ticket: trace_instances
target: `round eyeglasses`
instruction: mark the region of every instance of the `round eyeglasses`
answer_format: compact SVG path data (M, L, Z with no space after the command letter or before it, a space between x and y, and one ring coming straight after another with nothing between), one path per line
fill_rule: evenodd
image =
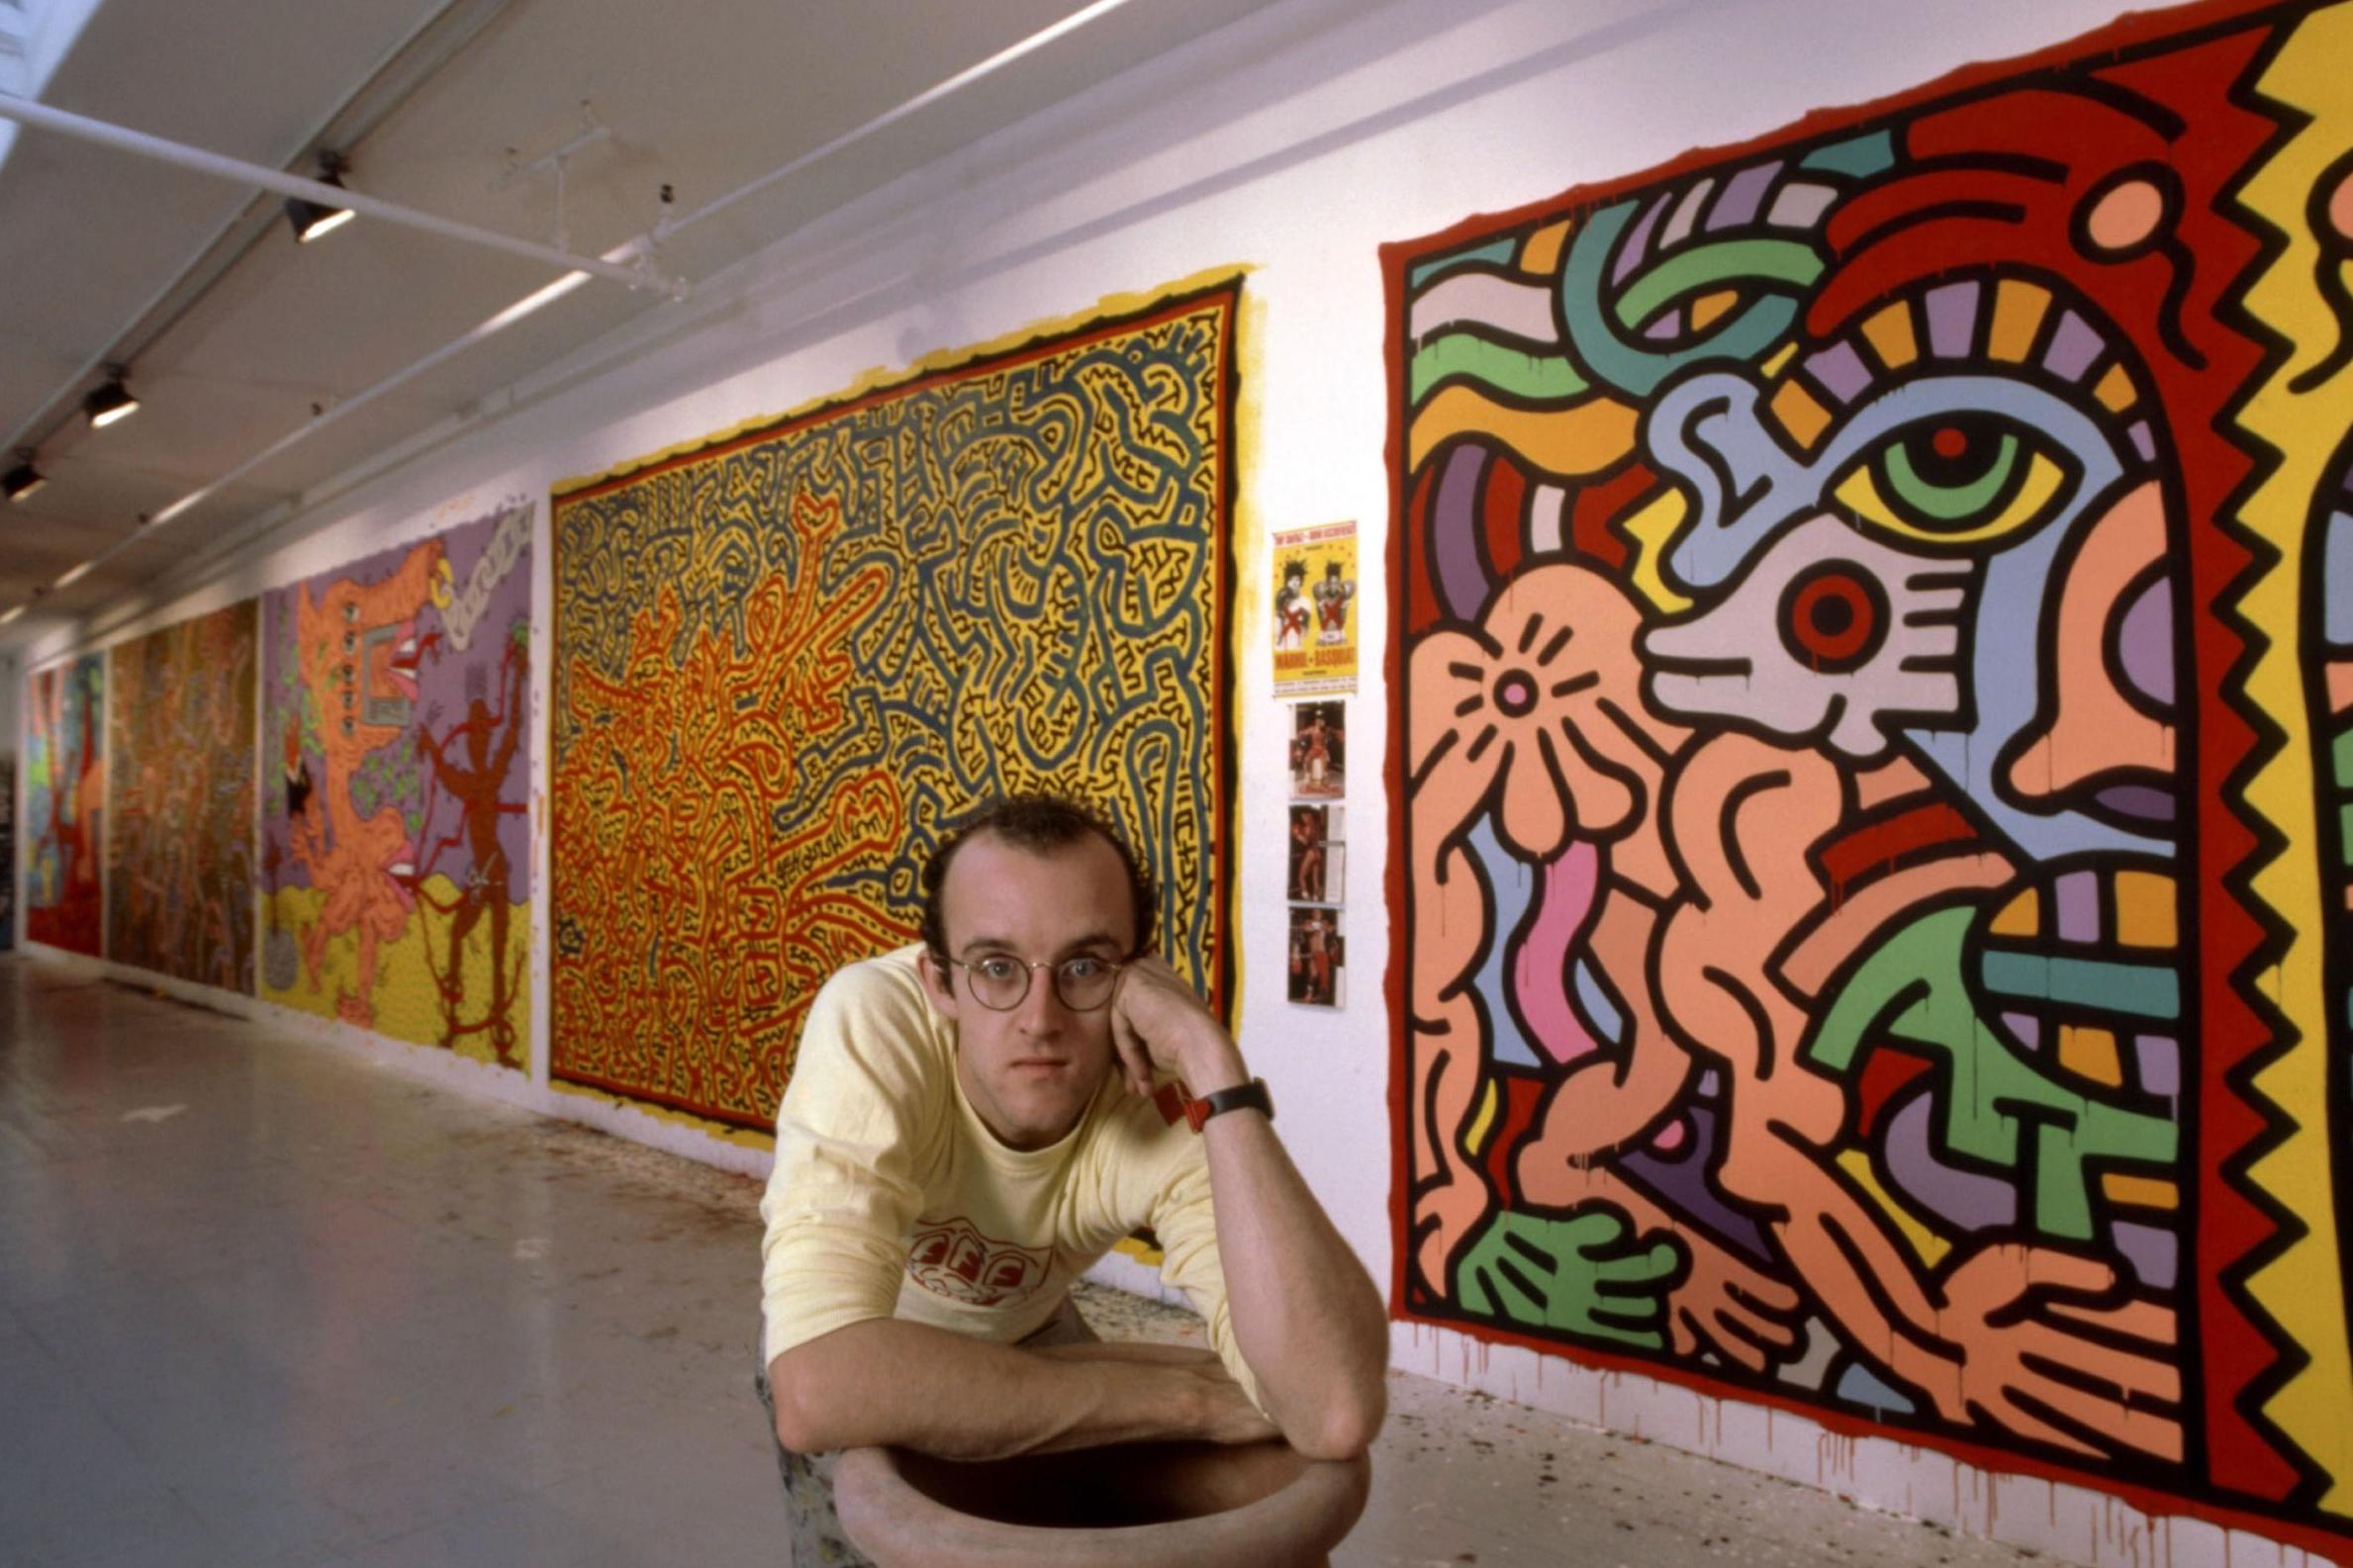
M1034 971L1042 969L1050 971L1054 993L1065 1007L1076 1012L1095 1011L1109 1002L1125 964L1090 955L1079 955L1054 963L1022 961L1008 954L988 954L971 962L948 958L948 965L966 970L969 990L976 999L993 1010L1010 1011L1020 1006L1030 991Z

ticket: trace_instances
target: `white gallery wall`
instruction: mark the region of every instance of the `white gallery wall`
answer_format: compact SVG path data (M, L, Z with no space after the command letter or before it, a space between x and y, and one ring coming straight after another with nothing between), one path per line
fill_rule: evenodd
M1412 0L1392 5L1292 0L937 164L796 235L462 418L340 479L229 568L158 605L117 605L34 650L20 671L270 590L525 497L539 500L531 659L544 704L552 612L545 498L554 484L821 398L861 377L1216 268L1246 268L1239 560L1241 1042L1274 1093L1287 1146L1377 1281L1391 1279L1389 1018L1381 982L1387 968L1384 662L1388 654L1385 314L1378 246L1783 127L1809 112L1898 93L1963 64L2034 50L2098 26L2122 9L2107 0ZM2087 1561L2153 1564L2304 1562L2304 1554L2186 1520L2152 1522L2110 1499L2031 1478L1997 1478L1896 1440L1833 1436L1808 1418L1400 1325L1396 1365L1849 1494L1865 1502ZM1286 709L1271 692L1268 531L1349 518L1359 521L1363 689L1350 707L1348 1005L1328 1013L1283 999ZM737 1169L764 1170L759 1149L548 1086L545 897L534 906L531 1079L217 994L208 999L397 1060L418 1071ZM547 887L545 747L534 758L535 889Z

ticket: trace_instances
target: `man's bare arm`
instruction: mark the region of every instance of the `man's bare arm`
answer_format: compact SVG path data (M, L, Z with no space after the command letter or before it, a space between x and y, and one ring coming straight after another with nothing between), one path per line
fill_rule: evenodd
M1294 1448L1312 1459L1351 1459L1369 1448L1385 1417L1388 1335L1384 1306L1369 1277L1308 1189L1265 1116L1242 1110L1213 1118L1204 1126L1216 1227L1232 1327L1241 1353L1256 1375L1269 1413Z
M1213 1117L1203 1127L1217 1239L1232 1330L1240 1352L1256 1376L1269 1414L1294 1448L1312 1459L1349 1459L1370 1447L1385 1415L1388 1335L1385 1309L1368 1275L1311 1193L1265 1116L1244 1109ZM1179 1074L1194 1095L1204 1095L1248 1081L1241 1055L1224 1029L1165 962L1147 958L1124 972L1115 1009L1114 1038L1132 1086L1148 1092L1154 1066Z
M982 1460L1122 1442L1187 1438L1224 1442L1255 1442L1277 1434L1212 1355L1175 1347L1099 1344L1027 1350L904 1321L877 1319L850 1325L777 1355L769 1369L778 1437L790 1449L810 1452L887 1443L949 1459Z

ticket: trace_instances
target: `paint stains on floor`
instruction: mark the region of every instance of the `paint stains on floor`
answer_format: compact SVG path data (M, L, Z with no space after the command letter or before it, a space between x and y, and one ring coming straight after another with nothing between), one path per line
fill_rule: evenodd
M1943 1528L1855 1508L1824 1493L1667 1447L1600 1431L1487 1395L1406 1373L1390 1373L1390 1417L1374 1451L1373 1490L1365 1515L1332 1559L1335 1568L1496 1568L1524 1564L1531 1568L1721 1568L1728 1564L1873 1564L1877 1568L2013 1568L2037 1554L1952 1534ZM1103 1337L1184 1343L1203 1342L1201 1320L1187 1312L1091 1283L1079 1286L1080 1310Z
M56 966L0 957L0 1561L77 1568L144 1562L384 1568L561 1561L572 1567L779 1560L785 1527L771 1441L750 1386L758 1324L758 1182L588 1130L430 1086L302 1035L73 978ZM1366 1516L1332 1559L1339 1568L1856 1563L1991 1568L2028 1555L1853 1509L1825 1495L1410 1375L1394 1374ZM1080 1308L1105 1337L1202 1343L1200 1321L1183 1311L1088 1283ZM184 1104L169 1118L125 1122L126 1112Z

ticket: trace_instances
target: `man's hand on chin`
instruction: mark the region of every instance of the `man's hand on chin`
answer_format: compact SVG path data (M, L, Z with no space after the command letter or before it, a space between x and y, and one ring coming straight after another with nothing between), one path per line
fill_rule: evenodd
M1194 1096L1241 1084L1247 1078L1239 1052L1221 1024L1179 974L1158 954L1146 954L1130 962L1122 970L1112 999L1112 1038L1122 1077L1133 1094L1150 1095L1156 1072L1180 1077Z

